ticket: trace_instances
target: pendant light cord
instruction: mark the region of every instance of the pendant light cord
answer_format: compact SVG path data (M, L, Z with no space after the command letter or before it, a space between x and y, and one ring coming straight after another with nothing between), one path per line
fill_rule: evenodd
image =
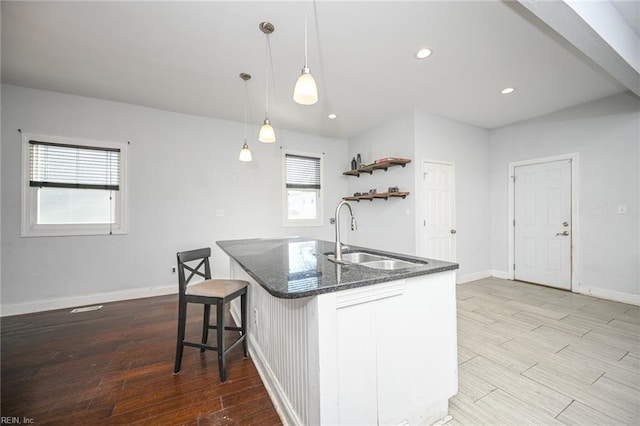
M247 109L248 93L247 82L245 79L244 84L244 141L246 145L247 135Z
M269 65L270 61L269 60L271 56L270 51L270 47L269 34L266 34L266 46L265 69L265 115L268 120L268 113L269 109L268 98L269 91L268 90L269 85L268 81L269 77Z
M305 24L304 28L305 38L305 42L304 61L305 65L303 66L306 68L308 68L307 57L307 47L308 43L307 26L307 14L305 10Z

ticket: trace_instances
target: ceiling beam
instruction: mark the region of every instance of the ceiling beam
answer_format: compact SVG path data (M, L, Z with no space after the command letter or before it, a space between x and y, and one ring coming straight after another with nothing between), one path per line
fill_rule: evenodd
M572 0L555 1L517 0L522 5L571 43L593 61L636 95L640 96L640 38L628 24L613 5L608 1L588 2Z

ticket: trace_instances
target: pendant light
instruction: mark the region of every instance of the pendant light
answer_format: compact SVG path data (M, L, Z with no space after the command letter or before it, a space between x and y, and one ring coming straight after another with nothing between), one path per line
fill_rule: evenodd
M308 66L307 59L308 42L307 37L307 16L305 12L305 43L304 66L301 74L298 78L295 85L293 97L295 102L302 105L312 105L318 102L317 86L315 80L311 74Z
M243 162L252 162L252 155L247 143L247 100L248 96L247 81L251 79L251 75L246 73L240 73L239 76L244 82L244 143L241 149L239 156L239 160Z
M276 141L275 133L268 116L268 90L269 76L268 72L271 58L270 49L269 36L275 29L271 23L267 22L262 22L259 26L260 30L266 35L266 44L265 77L265 118L263 124L260 129L258 141L265 143L272 143Z

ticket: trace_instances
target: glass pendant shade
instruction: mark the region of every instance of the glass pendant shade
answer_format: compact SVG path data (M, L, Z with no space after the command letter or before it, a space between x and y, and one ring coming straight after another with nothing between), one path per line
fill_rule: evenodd
M259 141L265 143L272 143L276 141L275 133L273 127L272 127L268 118L265 118L264 122L260 129L259 136Z
M252 155L250 150L246 142L246 140L244 144L245 145L243 145L239 155L239 160L245 162L251 162L252 160Z
M302 70L302 74L298 78L295 85L293 98L296 103L303 105L312 105L318 102L318 97L317 86L315 80L311 74L309 68L305 66Z

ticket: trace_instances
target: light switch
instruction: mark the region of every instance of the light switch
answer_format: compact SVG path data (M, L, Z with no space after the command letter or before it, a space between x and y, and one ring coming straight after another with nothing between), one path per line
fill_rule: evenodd
M621 215L626 215L627 213L627 205L625 204L620 204L622 205L618 205L617 209L617 213Z
M215 215L216 217L220 217L224 216L224 210L222 209L216 209L215 211Z

